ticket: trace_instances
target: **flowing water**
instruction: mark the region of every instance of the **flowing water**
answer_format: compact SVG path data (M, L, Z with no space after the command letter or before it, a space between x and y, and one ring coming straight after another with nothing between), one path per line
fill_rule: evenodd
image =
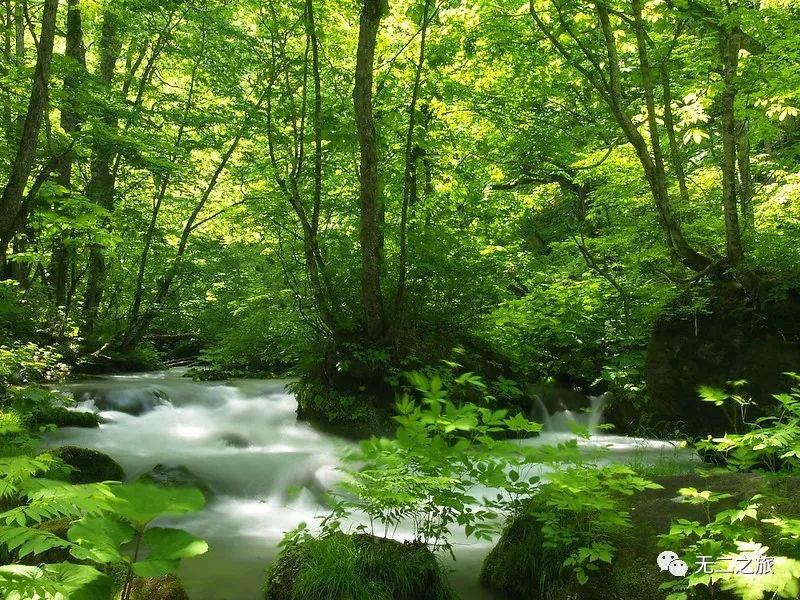
M80 402L80 409L98 411L103 425L96 429L63 428L47 436L45 446L72 445L93 448L108 454L122 465L129 481L159 465L184 466L210 486L213 496L203 511L172 523L208 540L210 547L208 554L183 562L180 575L192 600L255 600L261 598L265 569L275 558L282 535L304 521L313 527L316 517L326 514L319 497L336 481L338 458L352 443L296 421L294 397L285 390L286 380L244 380L221 383L201 383L182 378L179 370L143 374L112 376L62 387ZM624 463L692 460L669 443L600 434L580 443L585 449L608 448L605 460ZM480 564L492 545L456 537L454 541L456 562L443 558L454 587L462 600L487 600L494 597L479 586L477 580ZM571 414L547 415L548 427L562 430L543 433L534 443L553 443L573 437L567 427L576 417ZM600 420L601 401L585 419L589 423Z

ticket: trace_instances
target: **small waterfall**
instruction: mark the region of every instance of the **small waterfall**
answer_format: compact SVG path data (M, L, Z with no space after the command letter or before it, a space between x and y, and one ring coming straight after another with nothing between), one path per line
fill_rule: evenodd
M531 418L535 421L542 424L544 429L550 431L552 430L552 424L550 415L548 410L539 394L534 394L531 412Z
M558 433L572 433L576 428L587 429L592 432L602 423L604 407L606 403L604 395L588 396L589 406L584 410L575 410L567 408L550 413L543 399L539 394L534 394L531 413L531 418L536 421L542 423L544 431Z

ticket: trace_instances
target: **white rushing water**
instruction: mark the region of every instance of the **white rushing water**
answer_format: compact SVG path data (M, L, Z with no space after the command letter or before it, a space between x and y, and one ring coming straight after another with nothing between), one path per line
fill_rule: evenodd
M180 574L192 600L255 600L261 598L266 567L274 560L282 535L304 521L313 527L316 517L326 514L318 497L336 481L338 458L353 443L319 431L295 419L296 402L281 380L244 380L225 383L199 383L180 377L180 371L113 376L62 387L80 401L81 410L98 410L103 424L97 429L63 428L45 437L45 446L72 445L98 449L121 463L129 481L159 465L188 468L211 488L214 496L202 512L179 519L173 523L209 541L209 553L184 562ZM601 435L580 442L587 450L605 448L609 450L604 460L616 462L656 462L660 460L691 460L671 443ZM465 600L487 600L494 597L479 587L477 579L481 563L491 545L455 537L456 562L442 558L458 595ZM550 432L538 437L535 443L553 443L575 437L564 432ZM552 421L563 422L565 414Z

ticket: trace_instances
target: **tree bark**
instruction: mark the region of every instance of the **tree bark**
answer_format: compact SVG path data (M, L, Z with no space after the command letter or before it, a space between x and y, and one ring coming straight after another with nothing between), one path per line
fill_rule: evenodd
M45 0L37 57L28 109L23 124L19 144L8 181L0 198L0 266L5 266L5 259L8 246L12 239L24 226L28 214L23 214L24 194L35 160L39 133L47 100L47 87L49 83L55 33L58 0Z
M738 172L739 178L739 201L743 226L746 231L753 231L755 227L755 220L753 200L753 191L750 156L751 153L749 131L749 123L747 119L744 119L739 122L736 147Z
M80 118L77 111L78 101L77 96L79 92L86 66L80 0L69 0L66 22L66 34L65 57L69 60L63 82L64 98L61 108L60 124L69 137L80 129ZM69 282L68 278L69 266L74 257L74 250L70 244L71 232L64 232L55 242L52 256L50 280L57 306L66 306ZM66 189L71 189L71 179L73 163L73 152L68 152L60 161L57 176L57 182Z
M736 87L735 87L741 38L737 28L720 37L723 66L723 88L721 100L721 130L723 146L722 185L722 200L725 223L727 260L731 265L739 262L744 256L738 218L736 165L737 161L737 140L735 111Z
M108 130L94 139L90 171L90 179L87 185L86 195L93 203L113 213L116 182L113 167L116 155L114 145L103 137L118 128L117 114L111 108L106 108L102 115L102 125ZM93 332L103 294L103 286L106 272L105 249L103 243L93 242L90 246L87 273L87 281L83 302L84 334L89 334ZM99 77L109 93L112 91L116 64L121 52L118 18L111 10L104 12L100 43L100 54ZM107 219L103 228L108 229Z
M374 339L382 337L385 331L384 307L381 288L382 246L381 216L382 212L378 178L378 156L377 139L372 106L375 50L377 43L377 34L383 14L387 7L386 0L363 0L360 22L353 96L356 124L360 150L360 240L362 264L362 298L367 336Z
M416 67L411 99L409 107L409 120L405 143L405 157L403 188L403 198L401 211L398 280L394 303L392 323L395 328L400 323L400 319L406 284L408 256L408 230L409 206L416 201L417 181L414 151L414 132L416 124L416 114L422 73L425 59L426 45L429 16L432 0L425 0L420 28L420 40L418 61Z

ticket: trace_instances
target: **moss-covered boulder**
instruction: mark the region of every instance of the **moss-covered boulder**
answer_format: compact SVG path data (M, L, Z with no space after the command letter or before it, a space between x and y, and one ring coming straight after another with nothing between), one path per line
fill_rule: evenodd
M93 412L69 410L63 407L53 406L40 409L34 416L35 425L39 426L54 425L58 427L67 427L94 428L99 426L98 416Z
M658 587L672 578L668 573L662 573L656 563L657 556L664 548L660 547L658 536L667 533L673 520L682 519L706 522L705 509L701 505L678 502L678 490L685 487L731 494L728 498L713 505L713 513L731 508L759 493L765 494L760 516L776 514L791 518L800 516L796 500L800 495L800 477L771 477L751 473L735 474L731 473L703 477L699 475L683 475L655 479L664 489L644 491L626 500L632 527L620 531L614 541L617 551L612 564L591 576L585 585L579 585L573 573L561 566L568 551L562 548L546 548L539 521L530 514L523 515L509 524L500 540L484 562L480 578L483 585L512 600L663 600L668 593ZM761 523L759 539L772 549L770 554L781 553L800 560L797 550L781 544L775 537L775 531ZM724 600L735 597L716 590L714 600Z
M405 543L363 534L353 535L338 533L320 538L309 537L286 547L268 571L265 600L316 600L320 598L346 598L350 600L451 600L455 598L435 556L426 546L418 543Z
M124 470L119 464L106 454L95 450L71 446L64 446L48 451L71 469L53 473L51 477L62 479L74 484L95 483L105 481L122 481L124 477Z
M172 465L157 464L149 471L140 476L138 480L159 485L163 487L190 487L198 489L209 499L213 496L213 492L207 483L184 465L170 466Z
M705 385L723 388L728 381L744 380L748 382L746 389L757 405L749 407L748 417L752 419L765 414L767 407L774 405L772 394L784 391L789 383L783 372L798 370L800 363L800 292L794 291L754 306L752 297L739 287L720 284L709 290L706 305L698 310L695 298L688 295L679 298L669 312L662 316L655 325L647 350L645 374L650 400L644 410L654 423L669 424L691 435L723 435L730 425L724 412L712 404L699 400L698 386ZM612 421L623 431L634 429L642 411L623 411L619 406L613 409ZM778 291L762 290L760 297L778 296Z
M130 600L189 600L189 597L178 577L173 574L170 574L155 578L137 578L133 580L132 584Z

